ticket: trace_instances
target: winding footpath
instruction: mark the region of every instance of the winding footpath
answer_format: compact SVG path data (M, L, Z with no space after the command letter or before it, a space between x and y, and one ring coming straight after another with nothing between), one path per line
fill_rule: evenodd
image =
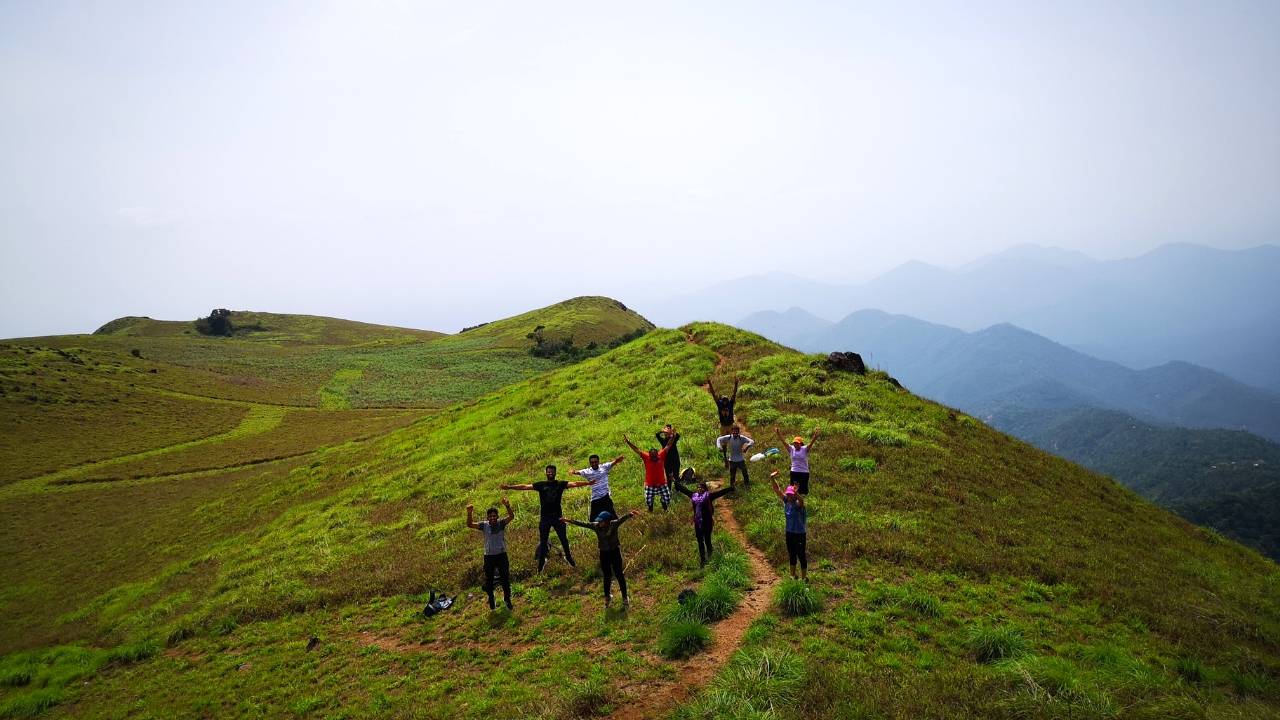
M733 501L727 500L715 504L717 527L728 532L748 555L753 584L745 590L739 605L732 615L711 626L712 642L707 650L683 661L671 663L671 676L663 681L625 684L621 687L624 697L617 710L609 716L615 720L635 720L665 716L705 687L741 646L745 634L753 622L767 612L771 603L774 589L780 581L780 577L762 551L750 544L737 520L729 508ZM717 353L716 372L727 363L723 355ZM735 421L745 434L750 434L745 424L735 416ZM691 335L686 334L687 342L697 343ZM702 386L709 390L709 383Z

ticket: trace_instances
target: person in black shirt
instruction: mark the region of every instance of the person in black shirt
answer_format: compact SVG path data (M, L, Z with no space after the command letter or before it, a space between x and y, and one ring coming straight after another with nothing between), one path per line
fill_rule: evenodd
M672 425L668 423L654 435L660 447L668 447L664 468L666 474L668 487L672 487L679 475L681 462L677 443L679 442L681 436L678 432L674 432L674 437L668 446L667 440L671 437L674 431Z
M735 423L734 407L739 386L739 379L735 378L732 396L718 395L712 383L708 379L708 389L716 403L721 435L728 434L730 427Z
M589 523L565 518L560 520L574 525L592 530L596 533L600 555L600 567L603 578L604 595L606 609L612 602L611 588L612 580L615 575L622 595L624 609L629 605L629 599L624 574L624 567L618 535L618 529L622 523L638 515L640 511L634 510L615 519L612 513L606 510L599 513L594 522Z
M736 490L732 486L711 492L706 481L698 481L696 490L683 484L697 479L692 469L687 469L683 478L674 485L678 491L690 498L693 510L693 523L700 556L700 566L705 568L706 560L713 552L711 536L714 525L714 500Z
M546 480L530 484L500 485L501 490L530 490L538 492L540 505L539 544L535 553L539 572L543 570L549 550L549 534L553 528L559 538L566 562L572 567L576 567L568 542L561 503L562 495L566 489L592 485L594 481L565 482L556 480L556 465L549 465L545 467Z

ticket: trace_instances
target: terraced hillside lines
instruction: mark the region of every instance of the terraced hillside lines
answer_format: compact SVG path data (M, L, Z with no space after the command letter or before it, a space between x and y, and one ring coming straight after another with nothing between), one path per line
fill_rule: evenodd
M672 678L656 683L631 683L620 688L625 698L611 717L617 720L635 720L665 716L700 690L724 667L741 646L746 633L752 624L769 610L773 592L781 578L761 551L750 545L732 513L724 511L726 500L716 508L718 527L728 532L746 552L750 563L753 585L745 591L738 608L732 615L712 626L713 642L706 651L676 664Z

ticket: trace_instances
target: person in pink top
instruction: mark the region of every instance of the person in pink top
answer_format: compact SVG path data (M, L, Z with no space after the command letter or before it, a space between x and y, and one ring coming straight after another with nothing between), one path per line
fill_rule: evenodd
M820 428L815 428L812 433L812 438L808 444L804 443L803 437L797 435L788 445L778 427L774 427L774 431L780 442L787 446L791 459L790 474L791 485L796 486L800 494L807 495L810 474L809 459L809 451L818 438L820 432Z

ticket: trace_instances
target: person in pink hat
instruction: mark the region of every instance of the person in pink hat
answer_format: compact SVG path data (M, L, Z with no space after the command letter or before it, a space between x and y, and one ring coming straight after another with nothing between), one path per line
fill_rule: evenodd
M807 582L807 514L804 497L798 490L795 479L790 481L784 492L779 486L777 480L778 471L773 471L770 475L771 484L774 492L782 502L785 519L785 532L792 579L797 578L796 569L798 563L800 568L800 578Z

